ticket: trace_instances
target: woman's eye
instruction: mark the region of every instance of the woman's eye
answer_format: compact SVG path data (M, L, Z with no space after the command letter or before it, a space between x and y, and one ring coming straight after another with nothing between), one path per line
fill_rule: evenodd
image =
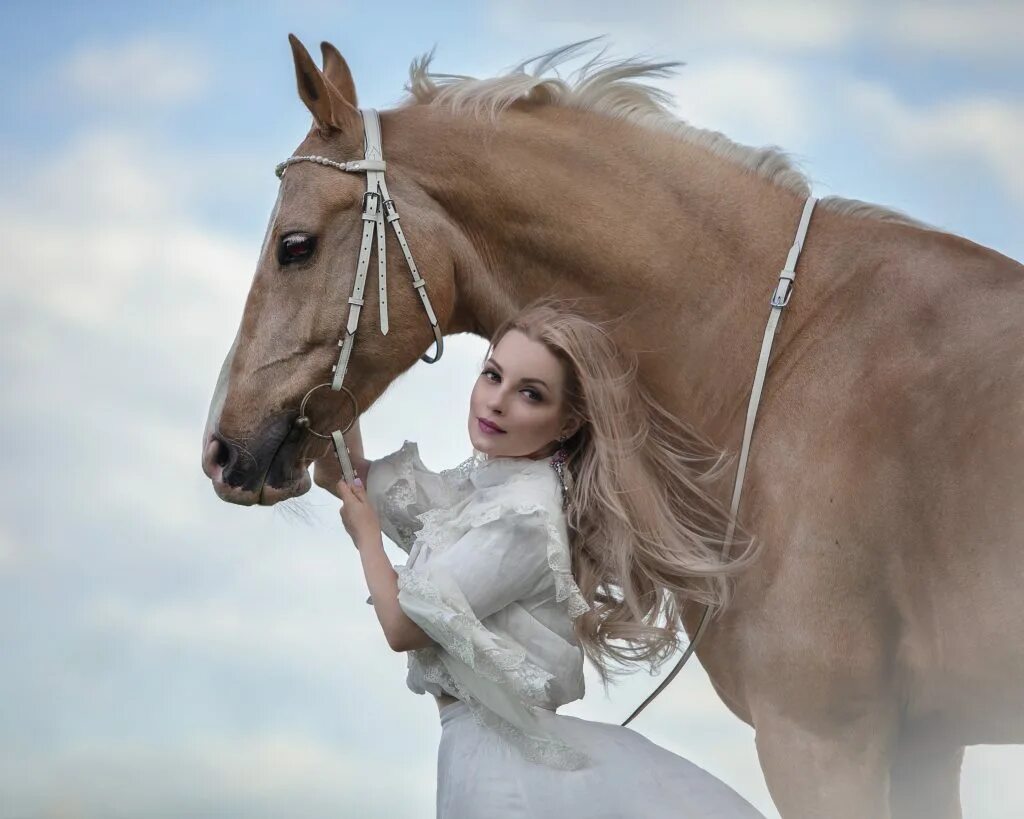
M280 239L277 250L277 259L279 264L283 266L308 260L315 252L317 241L316 237L305 233L293 233L285 236Z
M500 375L495 371L491 369L486 369L480 374L485 378L493 383L500 383ZM529 397L533 401L538 401L542 400L543 396L535 390L531 388L525 388L519 392L521 392Z

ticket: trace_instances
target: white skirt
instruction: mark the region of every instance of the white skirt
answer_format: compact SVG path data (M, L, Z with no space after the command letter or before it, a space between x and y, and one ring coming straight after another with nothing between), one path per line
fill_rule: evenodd
M438 754L436 819L574 819L578 817L593 819L764 819L763 815L727 785L697 765L661 747L628 727L548 712L541 717L562 721L560 726L593 760L592 766L576 770L564 770L530 762L492 730L478 724L466 704L460 701L444 706L439 713L442 729Z

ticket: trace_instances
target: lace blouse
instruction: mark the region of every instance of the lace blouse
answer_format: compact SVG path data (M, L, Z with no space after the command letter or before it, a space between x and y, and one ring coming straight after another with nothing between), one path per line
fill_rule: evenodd
M367 481L367 497L378 513L383 532L410 556L404 565L396 565L399 606L436 644L408 652L407 685L414 693L449 694L465 702L478 722L496 730L534 762L571 770L585 766L590 759L558 733L557 720L538 720L535 709L554 709L584 696L583 653L573 634L572 620L590 608L573 579L559 481L549 459L490 457L478 452L458 466L435 474L422 463L416 443L407 440L398 451L372 462Z

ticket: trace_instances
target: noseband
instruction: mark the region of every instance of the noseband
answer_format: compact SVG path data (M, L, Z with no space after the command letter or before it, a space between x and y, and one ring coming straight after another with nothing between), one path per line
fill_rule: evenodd
M432 357L426 354L420 358L429 364L438 361L443 353L443 337L426 290L426 283L419 273L399 222L399 214L386 186L379 115L375 109L360 109L364 132L364 159L342 162L315 155L290 157L276 166L275 174L282 179L289 165L301 162L311 162L348 173L366 173L366 189L362 202L363 231L351 295L348 299L349 311L344 333L337 343L340 349L337 363L332 366L333 380L311 387L302 399L295 425L318 437L332 440L346 481L351 482L355 475L343 436L360 414L355 395L343 385L364 300L363 295L371 254L376 236L379 312L381 333L386 336L389 330L387 297L385 223L391 224L412 277L412 285L418 293L434 335L436 354ZM328 386L334 391L345 391L353 406L352 419L344 430L335 430L328 436L313 429L305 410L309 398L316 390Z

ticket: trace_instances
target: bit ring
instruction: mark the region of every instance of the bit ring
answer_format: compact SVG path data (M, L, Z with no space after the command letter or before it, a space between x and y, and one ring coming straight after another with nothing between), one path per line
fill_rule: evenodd
M311 427L309 419L305 412L307 402L311 395L317 390L323 387L332 387L332 382L325 382L311 388L305 395L300 403L299 414L293 423L298 427L317 437L328 439L332 438L331 434L326 435L318 432ZM347 394L352 404L353 414L349 423L342 431L342 435L350 429L358 416L359 412L358 404L354 395L350 390L342 385L338 389Z

